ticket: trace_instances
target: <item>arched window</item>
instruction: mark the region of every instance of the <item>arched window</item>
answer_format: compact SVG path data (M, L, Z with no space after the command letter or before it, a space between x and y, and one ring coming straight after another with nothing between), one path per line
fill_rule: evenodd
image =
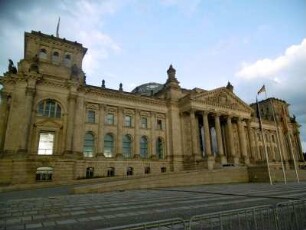
M52 62L55 63L59 63L59 53L56 51L54 51L52 55Z
M64 60L64 64L65 66L70 67L71 65L71 55L69 54L65 54Z
M145 158L149 157L148 156L148 141L146 137L144 135L142 138L141 136L140 143L140 157Z
M91 132L87 132L85 135L84 139L84 143L83 150L84 157L93 157L94 153L94 136Z
M37 111L38 115L48 117L57 118L61 118L61 108L59 104L55 100L47 99L48 100L44 100L40 102L39 102Z
M132 146L132 142L131 137L130 135L124 135L122 141L122 150L124 157L128 158L131 157Z
M39 54L39 58L42 59L46 59L47 57L47 52L45 48L41 48Z
M157 138L156 143L156 154L158 159L163 159L164 157L164 147L162 138L158 137L160 138Z
M107 157L111 157L113 156L114 140L113 135L109 134L106 134L104 138L104 156Z

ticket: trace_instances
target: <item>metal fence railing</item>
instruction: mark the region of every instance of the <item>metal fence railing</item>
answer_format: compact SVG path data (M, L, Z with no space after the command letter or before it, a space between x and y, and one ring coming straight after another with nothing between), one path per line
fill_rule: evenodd
M168 229L176 230L180 229L187 230L263 230L261 229L270 230L301 230L306 229L306 200L301 200L297 201L294 201L279 203L276 206L268 205L232 210L194 216L187 220L179 218L170 219L144 223L132 225L110 228L106 230L130 229L131 230L143 230L147 229L154 230L170 230Z
M221 229L224 230L263 230L261 229L272 230L277 229L277 225L275 212L273 206L258 206L258 207L239 209L208 214L194 216L190 219L189 226L190 229L217 230Z
M306 229L306 202L305 200L303 201L298 201L286 202L278 203L276 206L277 220L278 226L278 230L289 230L302 229Z

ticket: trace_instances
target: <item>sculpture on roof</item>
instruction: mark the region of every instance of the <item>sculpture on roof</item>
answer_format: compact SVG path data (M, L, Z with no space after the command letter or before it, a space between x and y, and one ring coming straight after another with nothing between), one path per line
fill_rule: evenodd
M16 74L17 73L17 69L14 65L13 61L10 59L9 58L8 72L11 73Z

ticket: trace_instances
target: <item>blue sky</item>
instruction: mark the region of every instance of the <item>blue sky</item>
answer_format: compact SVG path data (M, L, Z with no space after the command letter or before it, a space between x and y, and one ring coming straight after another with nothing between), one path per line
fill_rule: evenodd
M94 1L70 0L45 1L39 0L9 0L0 2L0 74L7 70L8 58L12 58L16 64L23 55L23 32L33 30L55 35L58 17L61 17L59 35L69 40L78 41L88 48L82 67L87 74L87 84L100 85L103 78L106 82L106 87L118 89L121 82L125 91L130 91L138 85L148 82L164 83L166 79L166 71L171 63L176 68L181 87L211 89L223 86L229 81L234 85L236 94L247 103L254 103L257 90L265 83L268 96L284 99L291 104L291 112L296 115L298 122L302 125L301 130L304 151L306 151L306 29L306 0L300 0L197 0L98 0Z

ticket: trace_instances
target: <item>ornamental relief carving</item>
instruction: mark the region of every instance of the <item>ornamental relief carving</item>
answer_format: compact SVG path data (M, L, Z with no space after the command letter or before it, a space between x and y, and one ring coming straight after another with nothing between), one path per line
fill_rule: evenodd
M98 110L99 108L99 104L91 103L86 103L86 108L92 110Z

